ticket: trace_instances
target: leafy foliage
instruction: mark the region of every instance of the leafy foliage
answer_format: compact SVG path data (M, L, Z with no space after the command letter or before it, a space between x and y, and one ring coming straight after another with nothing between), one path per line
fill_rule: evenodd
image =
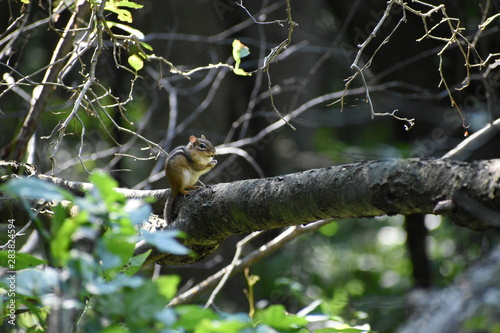
M113 12L118 15L118 19L125 22L132 23L133 20L131 12L126 8L138 9L143 8L143 5L131 1L125 0L110 0L107 1L104 9Z
M16 261L18 271L16 283L17 291L17 306L31 309L30 314L39 319L37 326L45 326L43 311L43 306L53 306L54 300L60 297L71 300L74 309L86 309L86 302L93 298L95 305L80 327L97 327L101 329L107 327L105 318L115 323L122 318L130 329L156 322L155 312L161 311L169 301L164 295L173 293L159 293L157 282L148 281L139 276L134 276L148 255L133 256L135 244L138 240L136 225L146 221L151 213L150 205L127 199L112 189L117 185L115 181L105 174L97 172L91 178L95 188L84 198L77 198L68 192L36 179L14 179L5 184L1 189L26 201L34 196L48 200L68 200L79 205L80 211L72 217L60 202L54 209L54 216L50 230L43 230L43 226L38 221L38 227L46 237L44 241L49 245L45 260L39 259L27 254L18 254ZM187 249L175 240L177 231L163 234L162 239L177 253L187 254ZM33 267L44 263L50 263L45 267ZM137 298L142 298L145 303L137 303ZM138 309L136 304L148 304ZM169 251L169 246L163 246L162 250ZM3 286L7 286L7 280L2 280ZM33 307L33 301L40 306Z
M149 218L151 211L149 204L135 200L126 200L123 195L114 191L117 182L102 172L96 172L90 177L94 187L84 198L75 197L71 193L36 179L13 179L2 186L2 190L25 201L37 197L60 202L53 209L53 216L49 231L38 221L37 227L46 235L44 240L48 248L44 260L25 253L18 253L16 259L16 308L25 310L17 322L20 328L42 331L48 328L50 315L55 311L66 311L78 316L74 329L78 331L127 332L155 332L166 329L182 332L306 332L311 319L288 313L283 305L275 305L255 310L254 314L216 312L196 305L184 305L173 308L166 307L175 294L180 280L179 276L162 276L152 281L136 274L147 257L147 253L134 257L134 247L140 236L163 251L184 255L188 253L187 249L175 239L180 235L175 231L137 234L136 227ZM72 216L62 203L63 199L79 206L78 212ZM253 309L253 287L259 280L259 276L251 275L252 285L247 296ZM8 289L9 282L5 278L0 281L0 288ZM2 251L0 258L2 263L7 259ZM64 303L63 309L58 308Z

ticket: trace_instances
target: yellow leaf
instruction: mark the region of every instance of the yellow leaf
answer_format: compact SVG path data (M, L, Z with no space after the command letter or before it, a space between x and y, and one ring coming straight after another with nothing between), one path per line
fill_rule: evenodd
M239 68L235 68L233 71L235 74L243 76L250 76L253 74L244 71L243 69Z
M129 55L128 61L129 65L135 70L138 71L142 69L144 65L143 59L138 54L134 54L130 56Z

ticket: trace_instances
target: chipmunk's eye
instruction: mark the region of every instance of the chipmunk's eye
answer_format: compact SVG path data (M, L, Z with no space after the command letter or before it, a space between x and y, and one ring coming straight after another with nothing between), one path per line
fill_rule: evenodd
M202 143L198 146L201 146L199 147L203 149L206 148L206 145L203 143Z

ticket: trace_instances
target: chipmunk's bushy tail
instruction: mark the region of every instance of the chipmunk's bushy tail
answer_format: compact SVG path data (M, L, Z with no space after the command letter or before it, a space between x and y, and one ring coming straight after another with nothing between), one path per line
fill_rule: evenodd
M168 225L172 222L173 205L177 196L175 195L171 192L167 199L165 204L163 217L164 217L167 226Z

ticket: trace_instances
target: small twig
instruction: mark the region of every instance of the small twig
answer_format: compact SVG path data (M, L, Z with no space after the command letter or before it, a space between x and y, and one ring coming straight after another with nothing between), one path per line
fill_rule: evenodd
M358 75L362 75L363 81L367 90L367 102L369 102L372 116L373 120L374 112L373 105L369 96L368 87L366 83L365 79L363 75L363 71L368 68L371 64L376 54L382 46L386 44L402 22L406 21L406 15L403 10L403 16L394 28L377 48L370 58L364 66L360 67L359 63L362 55L364 51L367 46L378 33L381 28L382 28L385 21L388 18L393 5L397 0L392 0L387 3L386 9L384 11L383 15L368 37L365 40L362 44L358 45L358 51L354 60L351 65L351 69L356 69L355 73L346 80L344 92L347 92L349 88L351 83L355 80ZM341 111L344 107L344 95L340 99L341 105Z
M5 245L0 246L0 250L4 251L3 250L8 247L7 246L13 242L15 242L15 239L25 234L24 232L30 227L33 221L30 219L23 228L20 229L15 235L11 236L9 234L9 239Z
M267 21L260 21L256 20L248 10L247 8L243 6L243 0L238 1L240 2L236 1L235 0L235 4L243 9L252 20L254 23L259 24L278 24L282 26L287 22L287 20L283 20Z
M204 307L206 309L211 306L216 296L220 291L227 281L236 265L236 264L239 259L244 245L245 245L253 239L262 233L261 231L257 231L250 234L236 244L236 249L231 264L228 266L226 271L216 287L211 294L209 298Z
M265 174L263 170L254 158L246 151L242 149L235 147L216 147L217 153L217 155L233 154L236 155L243 157L254 169L258 174L261 177L265 177Z
M211 83L207 94L204 100L202 100L190 114L180 123L176 126L175 130L175 134L178 134L184 132L192 122L199 118L200 115L207 110L212 102L215 98L223 80L230 71L219 71L212 80L210 79Z
M80 122L82 129L82 131L80 135L80 145L79 150L77 156L85 172L87 172L90 176L91 172L86 168L84 161L82 159L82 153L84 145L85 131L85 127L84 123L76 113L75 118Z
M157 159L157 156L152 156L145 158L147 157L138 157L133 155L122 153L116 153L113 155L118 156L128 157L134 159L135 162L137 160L142 161L146 161L154 159Z
M254 286L258 281L261 277L254 275L250 275L250 270L247 266L244 270L244 276L248 286L248 289L244 289L243 291L245 295L247 298L249 306L249 311L248 313L250 318L254 319L253 318L255 314L255 307L254 290Z
M404 121L408 122L409 126L405 125L405 130L410 130L414 125L414 118L408 119L410 118L400 117L395 115L395 114L398 110L396 109L389 113L388 112L384 113L380 113L376 112L375 111L371 98L368 85L365 79L362 69L356 68L354 69L358 70L363 82L366 91L365 94L367 102L369 105L371 114L371 118L374 119L375 116L390 116L398 120Z
M279 235L269 242L255 250L244 258L237 260L233 266L229 265L206 279L187 291L176 297L169 303L169 306L173 306L191 302L219 282L230 268L232 271L229 276L233 276L241 271L245 268L266 257L294 239L303 234L315 231L322 226L334 221L332 218L327 220L323 220L303 226L297 226L289 227Z
M264 71L268 71L270 65L277 56L285 49L286 49L291 42L294 29L298 24L293 21L291 13L291 7L290 0L286 0L287 8L286 10L287 14L287 19L286 21L289 25L287 38L284 40L277 46L272 49L268 56L265 57L263 66L260 69Z
M167 81L165 87L168 92L169 114L168 125L167 130L165 134L165 142L164 147L170 147L174 137L174 131L177 124L178 115L179 111L178 104L178 92L176 88L171 85Z
M346 92L354 79L360 76L367 90L366 80L363 75L363 71L370 66L375 56L381 47L386 44L402 23L406 21L406 11L407 11L421 18L425 33L416 41L421 41L427 38L445 42L445 44L437 53L439 60L439 65L438 69L440 76L440 82L438 86L444 85L452 106L457 110L462 119L462 125L465 130L468 126L465 123L465 118L454 98L443 72L443 53L452 45L457 46L462 55L465 64L466 76L460 88L455 88L458 90L466 88L469 84L471 80L470 68L477 65L470 62L471 56L475 56L481 61L479 67L484 63L475 47L477 40L472 43L461 33L465 29L460 26L460 20L457 18L449 17L443 4L436 6L423 1L415 0L411 2L430 8L425 12L414 9L407 3L400 0L392 0L387 3L386 8L382 16L370 34L359 47L357 54L351 67L357 71L346 80L345 89ZM400 5L403 11L403 16L384 40L378 46L364 66L360 66L361 56L364 50L382 28L387 19L394 4ZM388 113L375 113L368 90L366 96L367 103L369 103L372 117L387 115L395 117L394 112ZM447 26L450 32L450 37L445 37L432 34L444 25ZM429 27L428 20L436 13L441 14L441 20ZM409 121L410 127L405 126L408 130L413 124L413 119L402 118L401 120ZM344 104L344 96L341 97L341 107L343 110ZM487 21L484 11L482 23ZM468 46L465 49L464 44Z
M290 0L286 0L287 8L286 10L287 14L287 19L286 21L289 25L287 38L283 41L277 46L272 49L268 56L265 57L263 66L259 69L267 72L268 84L268 89L270 93L272 90L272 83L269 71L270 64L275 60L275 58L285 50L291 42L294 28L299 25L293 21L291 13L291 7ZM270 97L271 105L273 109L277 114L292 130L296 130L294 126L284 117L281 114L278 110L274 102L273 94L271 92L269 96Z
M359 67L359 62L364 50L366 47L378 33L379 31L382 27L385 21L389 16L390 12L395 1L396 0L392 0L387 3L386 9L384 11L383 15L368 37L366 39L361 45L358 45L358 51L352 65L351 64L351 68L355 66Z
M130 134L138 138L152 146L153 146L163 153L163 154L168 155L168 153L160 146L156 143L133 131L119 125L116 122L107 112L103 112L113 124L119 131L122 131Z
M284 117L282 115L277 108L274 102L274 98L272 93L270 93L269 96L272 108L276 112L280 119L282 119L292 130L296 130L296 128ZM266 74L267 72L268 84L268 91L271 92L272 90L272 84L269 71L267 69Z
M293 111L284 116L284 119L281 119L269 125L252 137L238 140L221 145L220 148L227 147L240 147L257 143L269 134L286 124L285 120L290 120L296 118L306 111L317 105L326 103L327 101L334 100L340 100L341 96L346 96L362 94L366 92L365 87L353 89L346 91L335 92L319 96L308 101L297 108ZM378 85L370 86L371 92L387 90L388 84Z
M58 139L56 141L54 147L50 156L50 160L52 161L52 175L55 175L55 170L57 166L56 163L56 154L59 148L69 123L73 118L76 114L88 89L92 83L92 82L89 78L80 92L80 93L76 101L70 114L63 123L58 126L56 131L59 133Z
M208 70L218 68L227 68L234 71L234 67L231 65L223 63L214 64L210 64L206 66L197 67L193 69L187 71L183 71L177 68L169 61L162 57L157 56L153 55L149 55L151 56L148 56L148 60L156 60L166 64L170 67L171 74L172 73L181 75L188 79L190 79L190 75L199 71Z

